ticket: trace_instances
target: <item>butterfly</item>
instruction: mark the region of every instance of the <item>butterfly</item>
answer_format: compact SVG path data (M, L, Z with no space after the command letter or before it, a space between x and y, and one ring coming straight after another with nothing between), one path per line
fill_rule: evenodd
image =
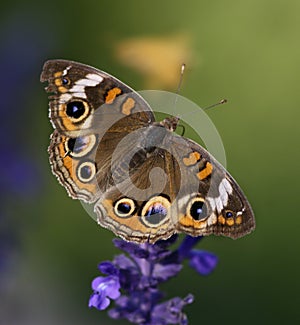
M204 236L212 234L238 238L252 231L255 227L254 215L250 205L238 184L217 160L199 144L175 133L180 118L174 116L168 117L161 121L156 121L153 111L146 101L135 91L111 75L92 67L79 63L66 60L49 60L44 65L41 75L41 82L47 82L46 91L50 93L49 116L54 129L48 151L52 171L71 197L92 204L98 223L128 241L154 243L158 240L167 239L175 233L185 233L192 236Z

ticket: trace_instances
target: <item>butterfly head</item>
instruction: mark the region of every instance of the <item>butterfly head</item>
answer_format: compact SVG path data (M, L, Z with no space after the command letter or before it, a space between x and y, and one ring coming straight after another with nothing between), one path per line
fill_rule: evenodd
M173 116L166 118L162 121L159 124L163 126L167 129L173 132L174 131L175 131L179 122L180 118L177 116Z

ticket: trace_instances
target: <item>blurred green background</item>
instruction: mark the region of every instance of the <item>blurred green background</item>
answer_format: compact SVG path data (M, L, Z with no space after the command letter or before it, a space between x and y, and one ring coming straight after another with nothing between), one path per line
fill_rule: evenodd
M98 275L97 264L117 253L110 242L113 236L110 232L97 226L77 201L70 199L51 173L46 149L52 129L48 119L48 101L39 77L43 62L50 58L66 58L89 64L111 73L138 90L150 86L173 91L176 87L177 61L186 59L188 63L181 94L203 107L227 97L229 103L208 112L223 140L227 158L227 168L240 184L251 202L256 215L257 227L254 233L237 241L212 236L203 240L199 246L218 254L220 262L214 273L206 278L198 276L192 269L185 267L180 276L163 287L171 298L176 295L183 297L191 291L195 296L195 302L185 309L192 324L296 324L299 317L299 161L300 18L300 1L286 0L168 1L46 1L1 2L0 24L1 48L0 56L1 76L1 173L0 258L0 325L127 324L127 322L109 320L105 312L87 309L91 280ZM161 56L143 46L139 47L136 40L144 40L152 48L161 48ZM129 59L135 56L141 59L140 65L134 65ZM171 62L166 55L169 49L175 55ZM126 56L127 47L134 48L135 53ZM175 42L178 46L178 55L172 50ZM147 62L153 64L147 69Z

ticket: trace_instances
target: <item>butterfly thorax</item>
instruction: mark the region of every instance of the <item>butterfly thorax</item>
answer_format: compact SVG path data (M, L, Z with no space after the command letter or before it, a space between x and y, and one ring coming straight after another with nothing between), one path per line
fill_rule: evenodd
M161 148L168 145L168 141L170 134L176 130L179 121L179 117L170 116L166 118L160 122L155 122L151 124L153 125L148 126L143 135L142 140L140 140L140 144L144 151L149 152L153 152L157 148L157 152L161 152Z

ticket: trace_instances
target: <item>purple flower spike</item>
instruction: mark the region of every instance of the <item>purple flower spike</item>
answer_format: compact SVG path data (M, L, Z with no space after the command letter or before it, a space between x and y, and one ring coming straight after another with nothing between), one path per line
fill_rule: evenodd
M172 236L170 239L152 244L147 243L141 244L132 243L117 239L114 240L114 245L125 253L116 256L112 262L106 261L99 264L98 268L107 277L98 277L93 281L92 286L94 292L90 299L89 306L94 307L100 310L106 309L110 303L110 299L114 299L114 307L108 311L109 316L114 319L126 319L133 324L154 325L158 325L177 324L184 325L188 324L187 316L182 311L185 306L193 302L193 296L190 294L184 299L177 297L162 302L165 294L159 290L159 285L178 274L183 267L182 263L184 259L188 259L190 266L196 270L200 275L208 275L215 267L217 263L217 257L211 253L193 249L202 237L192 237L188 236L184 239L179 248L172 251L168 248L177 240L178 236Z

